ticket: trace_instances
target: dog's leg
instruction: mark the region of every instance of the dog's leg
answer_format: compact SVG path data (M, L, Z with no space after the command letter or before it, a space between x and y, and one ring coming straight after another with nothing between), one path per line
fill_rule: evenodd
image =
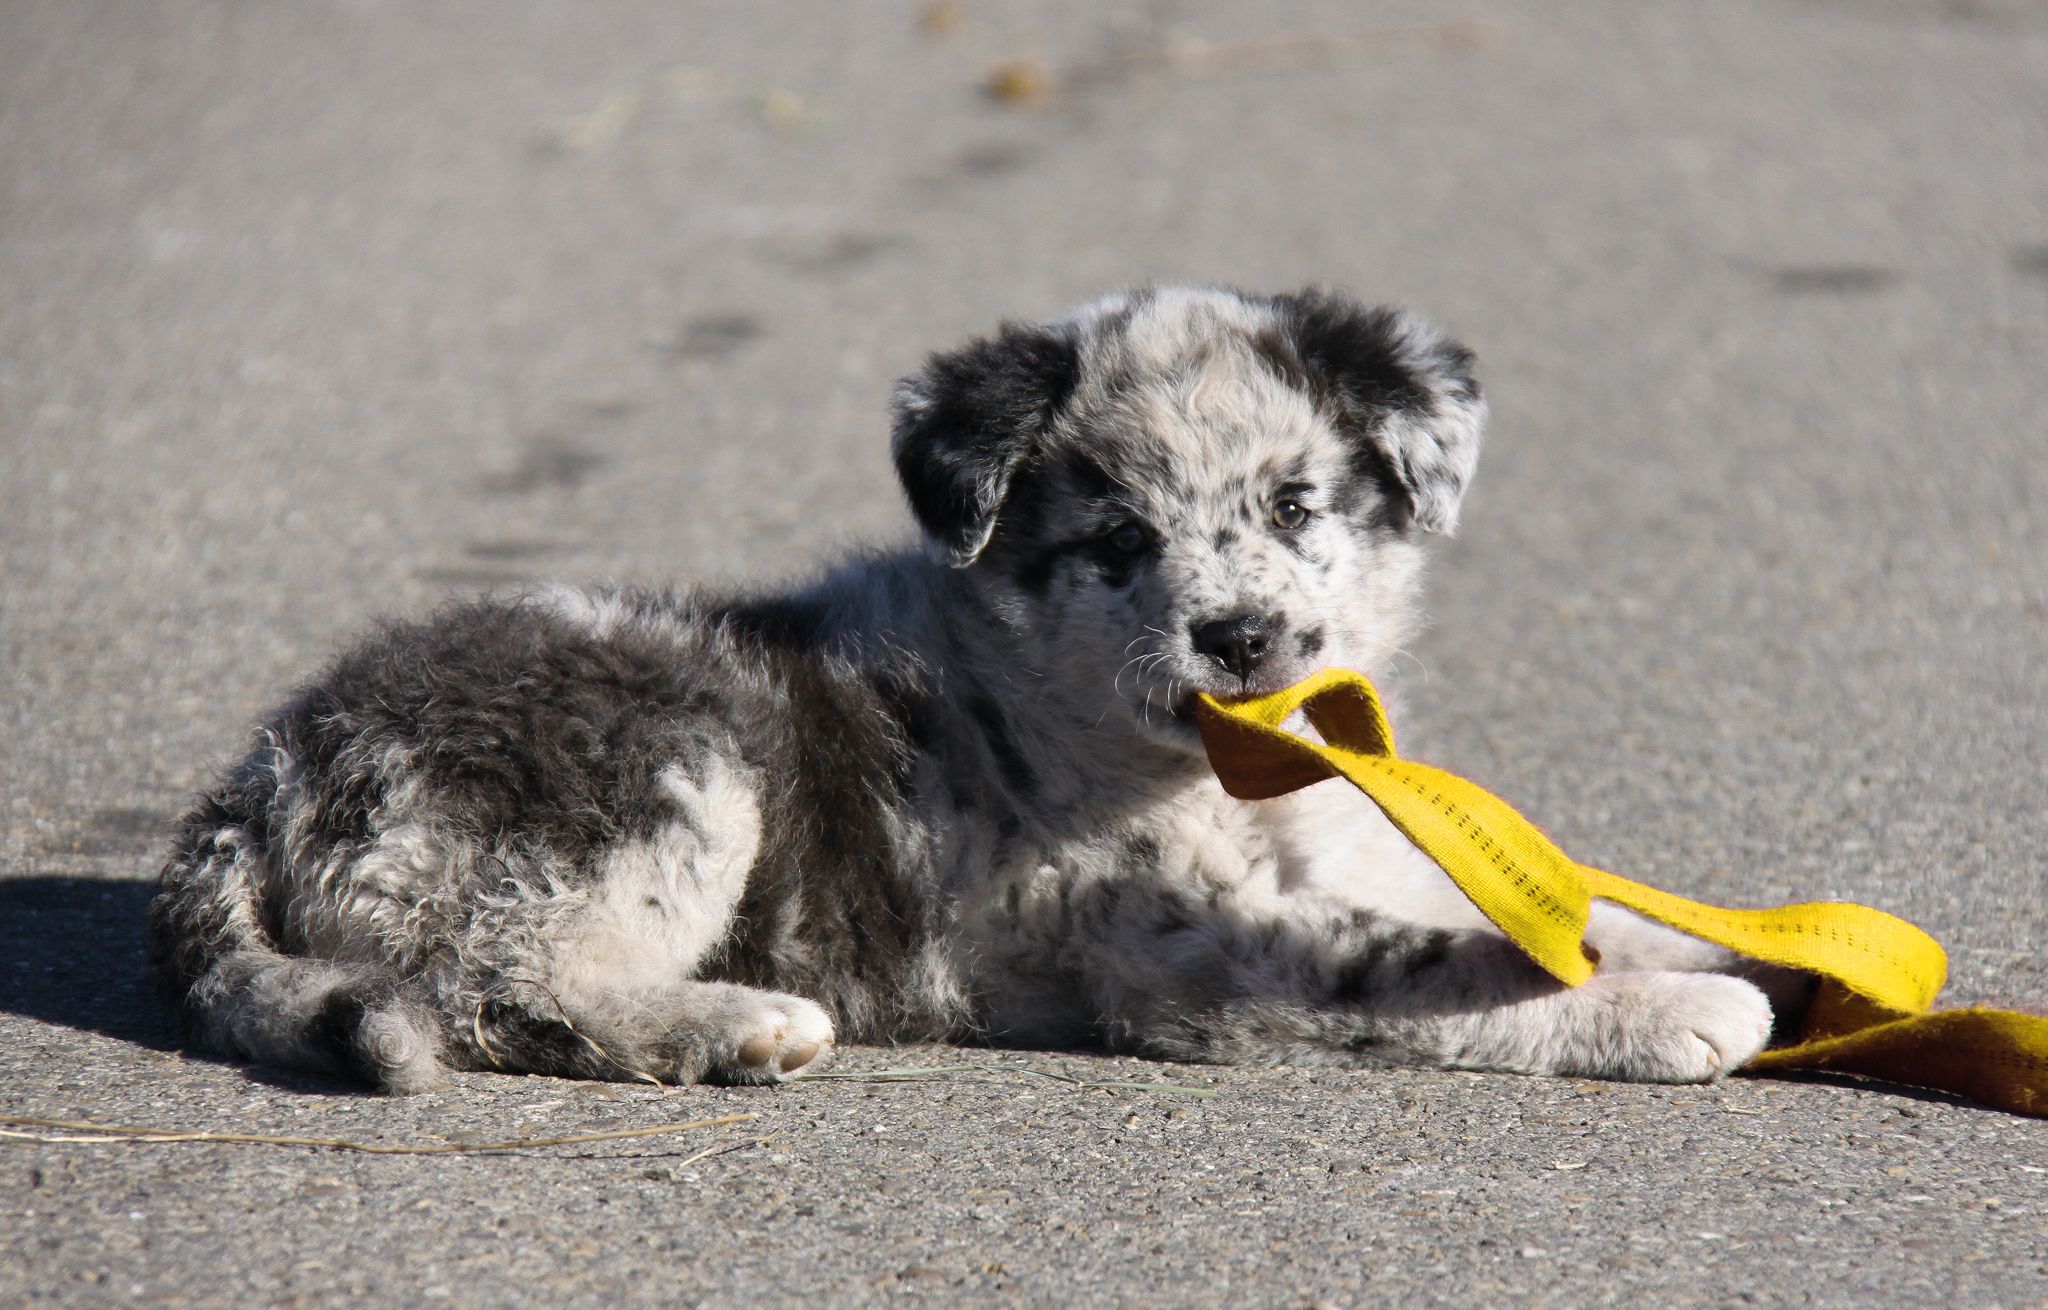
M1396 920L1433 927L1488 929L1485 919L1444 871L1406 839L1373 807L1345 789L1307 789L1273 804L1288 821L1282 829L1293 855L1322 880L1334 900L1380 912ZM1816 976L1750 959L1604 901L1594 901L1585 938L1603 973L1650 972L1726 973L1747 980L1762 989L1771 1001L1777 1031L1786 1036L1796 1033L1817 984Z
M1068 955L1081 969L1106 1030L1122 1045L1168 1057L1233 1062L1404 1064L1672 1082L1710 1081L1742 1065L1761 1048L1772 1026L1770 1002L1756 986L1734 976L1661 970L1604 972L1579 988L1563 988L1503 937L1486 931L1415 928L1369 911L1343 910L1311 899L1196 902L1178 893L1125 885L1114 893L1108 913L1074 913L1068 922L1089 926L1091 941Z
M759 848L761 832L759 781L752 771L716 752L703 750L658 771L654 784L665 800L667 821L642 838L613 842L592 857L588 886L558 906L543 904L522 923L487 923L476 935L489 951L522 940L525 958L504 959L457 990L469 997L471 1054L485 1067L605 1079L647 1078L663 1082L775 1082L822 1063L834 1039L834 1022L820 1006L800 997L722 982L692 980L692 975L733 933L738 902Z

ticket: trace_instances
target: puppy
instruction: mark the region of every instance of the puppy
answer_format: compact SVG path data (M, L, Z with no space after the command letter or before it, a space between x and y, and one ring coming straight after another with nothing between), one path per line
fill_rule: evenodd
M1362 797L1331 786L1256 805L1226 798L1208 770L1189 712L1193 695L1268 692L1329 664L1378 673L1412 632L1424 540L1452 529L1479 451L1484 408L1468 352L1416 318L1317 292L1261 297L1204 289L1164 289L1108 296L1048 325L1014 326L931 360L896 391L892 454L926 548L856 557L799 590L759 595L561 589L462 604L426 621L383 627L271 714L248 751L181 821L151 914L160 972L200 1048L262 1063L341 1071L396 1093L436 1086L451 1068L669 1082L775 1082L822 1065L834 1041L960 1040L1121 1050L1167 1059L1451 1067L1663 1081L1707 1081L1745 1062L1767 1040L1772 1005L1717 949L1603 906L1590 933L1604 968L1583 988L1560 988L1501 936Z

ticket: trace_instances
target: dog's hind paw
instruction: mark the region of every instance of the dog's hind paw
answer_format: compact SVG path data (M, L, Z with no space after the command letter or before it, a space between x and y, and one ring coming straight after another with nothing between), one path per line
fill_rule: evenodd
M736 1083L769 1083L785 1081L801 1072L814 1072L828 1062L835 1037L833 1021L818 1005L797 996L760 992L733 1015L706 1076L709 1081Z

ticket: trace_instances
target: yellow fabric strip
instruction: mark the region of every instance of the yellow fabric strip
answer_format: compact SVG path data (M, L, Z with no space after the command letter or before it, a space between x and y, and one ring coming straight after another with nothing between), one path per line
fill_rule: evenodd
M1879 910L1842 901L1740 911L1702 904L1575 862L1504 801L1461 777L1399 757L1376 691L1362 675L1328 669L1283 691L1231 703L1200 697L1196 718L1212 765L1229 794L1249 800L1274 797L1328 777L1343 777L1363 791L1416 846L1441 866L1478 908L1537 963L1568 986L1583 983L1594 971L1582 941L1592 898L1605 899L1745 955L1818 975L1823 980L1799 1043L1762 1052L1745 1071L1817 1070L1853 1073L1943 1090L2009 1111L2048 1116L2048 1017L1991 1009L1927 1012L1946 980L1946 953L1920 928ZM1297 711L1305 715L1323 741L1292 733L1283 726Z

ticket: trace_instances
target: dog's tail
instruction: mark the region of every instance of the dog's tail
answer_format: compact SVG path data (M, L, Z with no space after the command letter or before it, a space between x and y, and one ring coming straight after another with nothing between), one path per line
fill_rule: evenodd
M177 833L150 914L152 952L161 984L180 1012L193 1045L233 1058L350 1075L396 1093L420 1091L445 1083L441 1038L431 1011L393 971L374 965L291 956L278 947L279 926L265 899L272 876L272 812L279 782L259 751L186 815Z

